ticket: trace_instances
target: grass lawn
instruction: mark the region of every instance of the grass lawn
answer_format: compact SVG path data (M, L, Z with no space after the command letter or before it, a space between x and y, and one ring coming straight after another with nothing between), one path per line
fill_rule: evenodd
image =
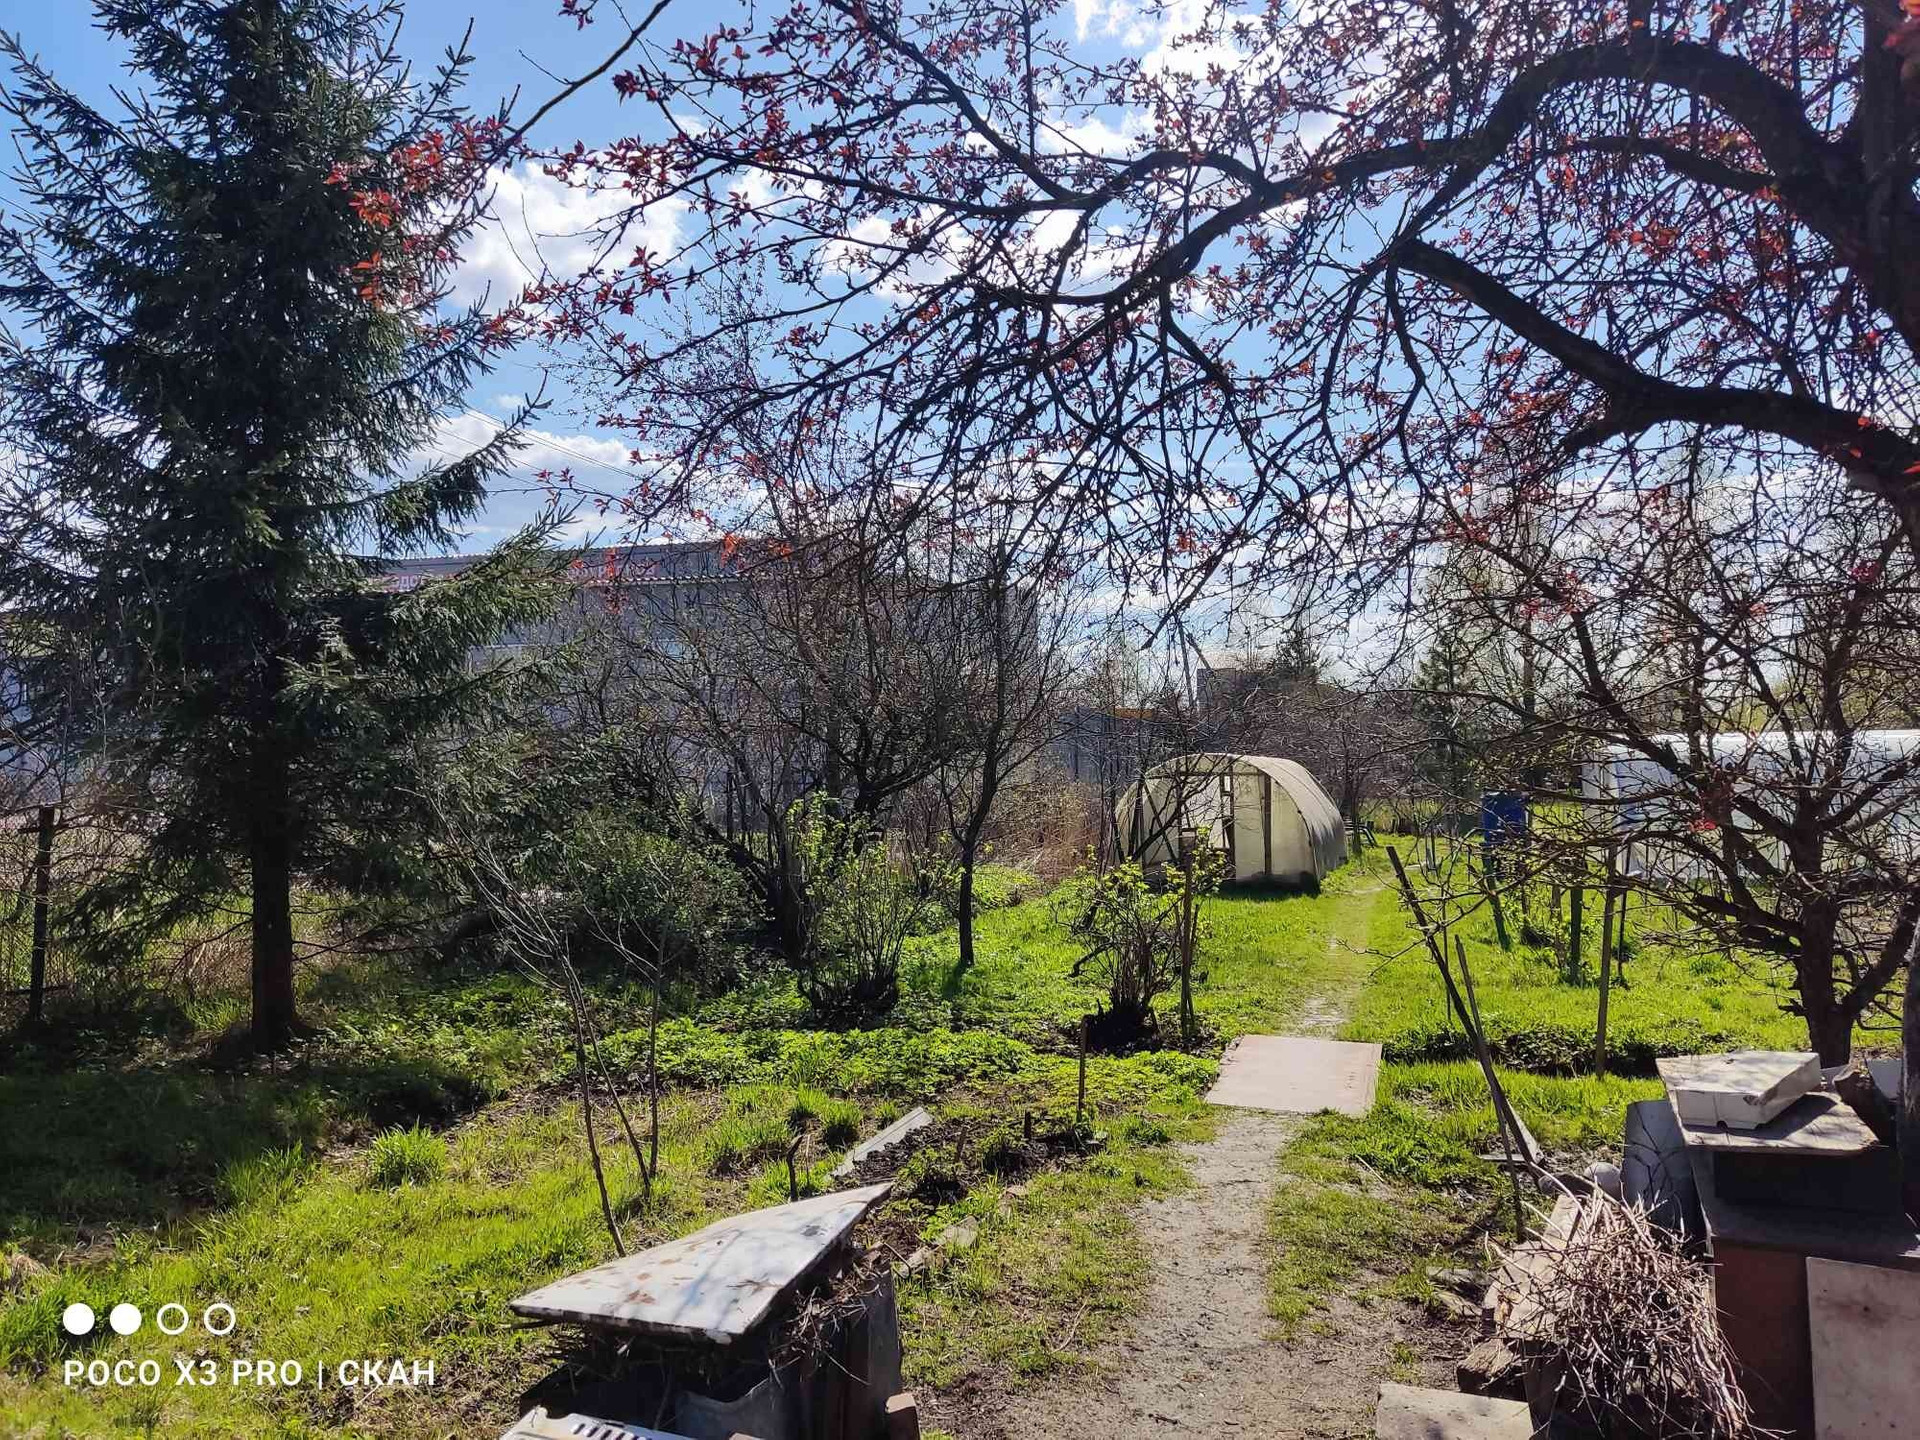
M113 1061L0 1075L0 1249L19 1248L46 1267L0 1296L0 1436L483 1436L505 1428L521 1390L551 1364L551 1336L513 1325L504 1305L514 1294L610 1254L566 1076L561 1013L541 990L515 975L450 969L431 975L363 969L321 978L307 997L324 1034L294 1063L221 1065L201 1050L142 1045ZM1098 987L1070 974L1076 954L1045 898L983 915L978 965L956 977L950 934L917 945L906 996L888 1028L842 1035L804 1029L790 982L766 976L663 1026L665 1185L647 1207L607 1114L600 1128L630 1249L687 1231L719 1215L787 1198L783 1149L797 1098L813 1118L802 1159L816 1185L836 1150L820 1140L827 1120L868 1133L909 1103L926 1100L969 1137L952 1176L909 1174L895 1205L922 1237L966 1216L982 1226L980 1246L901 1297L911 1383L955 1387L982 1375L1016 1381L1076 1362L1126 1322L1147 1270L1128 1215L1138 1199L1185 1182L1171 1142L1209 1133L1205 1094L1219 1046L1238 1032L1284 1028L1313 996L1349 989L1362 977L1365 918L1384 902L1372 875L1356 868L1316 896L1240 896L1218 900L1199 1006L1210 1040L1197 1056L1170 1050L1090 1060L1087 1092L1104 1145L1085 1160L1041 1169L1014 1195L980 1158L1027 1108L1046 1126L1071 1120L1077 1075L1068 1036ZM433 1362L434 1384L382 1389L174 1385L176 1354L228 1367L235 1358L329 1364L358 1357ZM150 1320L135 1336L64 1337L57 1317L72 1302L137 1304ZM160 1384L90 1388L62 1383L66 1360L159 1361ZM216 1299L234 1306L232 1335L163 1337L151 1318L169 1300L197 1310ZM601 999L615 1055L639 1055L636 998L610 984ZM429 1133L381 1137L421 1121Z
M552 1364L552 1335L512 1324L504 1305L514 1294L610 1255L568 1080L563 1013L550 996L516 973L456 968L425 972L356 967L315 979L306 1003L323 1034L290 1063L223 1062L215 1050L142 1041L78 1065L20 1063L0 1079L0 1242L46 1266L0 1294L0 1436L481 1437L505 1427L521 1391ZM1215 1120L1202 1101L1223 1043L1246 1031L1285 1031L1316 1002L1388 1052L1379 1104L1368 1118L1316 1117L1285 1154L1272 1216L1271 1307L1281 1333L1316 1323L1329 1298L1424 1297L1429 1268L1505 1223L1491 1168L1477 1158L1495 1135L1484 1084L1445 1019L1440 989L1375 857L1341 871L1318 896L1233 893L1214 901L1198 1006L1206 1038L1194 1055L1170 1049L1089 1061L1087 1089L1101 1148L1013 1181L988 1161L1032 1109L1044 1128L1071 1121L1077 1075L1070 1035L1099 992L1046 897L983 915L976 967L958 975L950 932L915 942L900 1006L885 1028L842 1034L809 1029L790 978L764 973L662 1025L665 1184L646 1206L609 1114L600 1119L630 1249L787 1195L783 1147L801 1123L806 1185L816 1185L850 1129L867 1134L912 1102L930 1102L956 1137L953 1154L918 1156L893 1204L904 1233L930 1238L961 1217L980 1225L981 1244L901 1293L910 1384L952 1391L980 1382L1011 1386L1080 1362L1129 1323L1148 1270L1129 1212L1139 1199L1186 1183L1173 1142L1207 1137ZM1503 949L1481 916L1461 926L1513 1098L1541 1142L1571 1161L1617 1145L1624 1106L1657 1082L1573 1074L1590 1042L1595 988L1564 983L1538 948ZM1794 1024L1730 967L1645 947L1614 1000L1616 1052L1634 1070L1707 1034L1724 1043L1794 1043ZM174 1385L173 1354L190 1352L225 1368L235 1359L433 1361L433 1385L382 1389ZM62 1336L59 1311L78 1299L94 1306L231 1303L238 1321L229 1337ZM613 1057L637 1077L643 1037L639 997L609 979L597 991ZM62 1384L66 1360L161 1360L161 1384L90 1389Z
M1481 1156L1499 1148L1492 1103L1477 1063L1451 1017L1442 982L1409 919L1397 904L1370 910L1368 973L1353 1000L1342 1038L1381 1042L1385 1059L1377 1105L1367 1117L1316 1116L1281 1159L1281 1183L1270 1209L1270 1307L1283 1335L1311 1322L1333 1296L1425 1299L1433 1290L1427 1273L1437 1265L1479 1262L1482 1236L1511 1239L1510 1193ZM1648 941L1628 947L1627 984L1610 992L1610 1074L1577 1073L1590 1068L1598 1001L1596 981L1565 982L1547 945L1525 943L1519 915L1509 915L1511 947L1501 946L1492 914L1483 909L1451 927L1466 947L1479 1007L1508 1096L1536 1139L1568 1169L1600 1155L1618 1159L1627 1104L1661 1094L1652 1063L1659 1056L1735 1047L1800 1048L1807 1043L1803 1023L1782 1011L1770 978L1717 957L1680 952ZM1587 957L1598 956L1597 913L1587 936Z

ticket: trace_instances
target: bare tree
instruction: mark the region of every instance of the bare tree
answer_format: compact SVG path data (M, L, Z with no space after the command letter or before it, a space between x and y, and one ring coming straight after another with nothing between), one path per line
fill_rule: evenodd
M960 967L966 969L975 961L974 902L975 873L983 841L1004 787L1061 734L1067 688L1074 677L1073 660L1082 635L1084 586L1078 577L1062 570L1024 566L1011 537L1003 533L968 547L956 558L960 571L952 581L958 592L947 607L954 626L953 661L959 676L959 708L955 716L955 756L935 771L934 783L958 868L957 919Z
M1599 872L1611 895L1623 876L1721 943L1784 963L1812 1043L1827 1064L1846 1060L1856 1026L1885 1008L1920 921L1920 750L1898 734L1920 722L1920 638L1914 633L1915 565L1896 522L1867 500L1808 493L1800 476L1744 481L1679 472L1627 500L1570 482L1552 524L1515 525L1500 496L1489 496L1476 542L1487 564L1440 612L1438 624L1494 627L1535 646L1543 685L1556 692L1544 713L1524 713L1538 701L1492 686L1477 697L1513 721L1488 763L1539 798L1536 863L1581 878Z

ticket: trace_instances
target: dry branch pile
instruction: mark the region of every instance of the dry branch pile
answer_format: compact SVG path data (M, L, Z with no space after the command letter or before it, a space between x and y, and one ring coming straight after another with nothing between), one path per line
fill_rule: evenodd
M1643 1210L1594 1193L1558 1207L1568 1223L1553 1226L1545 1242L1509 1256L1502 1280L1514 1297L1510 1337L1534 1357L1555 1393L1554 1410L1610 1440L1646 1437L1656 1440L1752 1440L1766 1433L1755 1426L1718 1326L1705 1268L1686 1256L1678 1236L1650 1222Z

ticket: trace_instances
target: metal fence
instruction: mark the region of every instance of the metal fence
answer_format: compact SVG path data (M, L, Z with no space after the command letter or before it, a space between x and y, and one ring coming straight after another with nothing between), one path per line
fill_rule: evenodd
M28 1016L50 994L69 993L75 984L70 948L54 944L52 918L53 861L58 819L52 807L34 807L0 815L0 1017L11 1021Z
M0 1031L31 1017L37 1005L49 1017L74 1008L98 1010L121 1003L135 992L162 993L181 1001L244 976L248 957L245 908L189 920L163 935L141 934L137 945L120 945L116 963L102 963L103 945L85 943L71 916L74 904L96 886L127 873L140 858L143 836L75 811L31 806L0 812Z

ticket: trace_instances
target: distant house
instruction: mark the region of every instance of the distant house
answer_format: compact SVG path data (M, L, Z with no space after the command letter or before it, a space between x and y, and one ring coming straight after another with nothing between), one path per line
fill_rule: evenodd
M591 548L580 552L568 570L578 587L576 603L536 627L508 632L480 654L486 657L562 644L610 616L615 616L629 634L683 615L689 605L709 605L720 588L741 583L740 573L728 566L721 542L684 542ZM482 554L426 557L395 562L385 570L385 586L398 592L458 576L487 558Z
M1174 723L1152 707L1103 709L1083 706L1067 711L1052 752L1070 778L1116 792L1134 781L1152 764L1175 753L1180 743Z

